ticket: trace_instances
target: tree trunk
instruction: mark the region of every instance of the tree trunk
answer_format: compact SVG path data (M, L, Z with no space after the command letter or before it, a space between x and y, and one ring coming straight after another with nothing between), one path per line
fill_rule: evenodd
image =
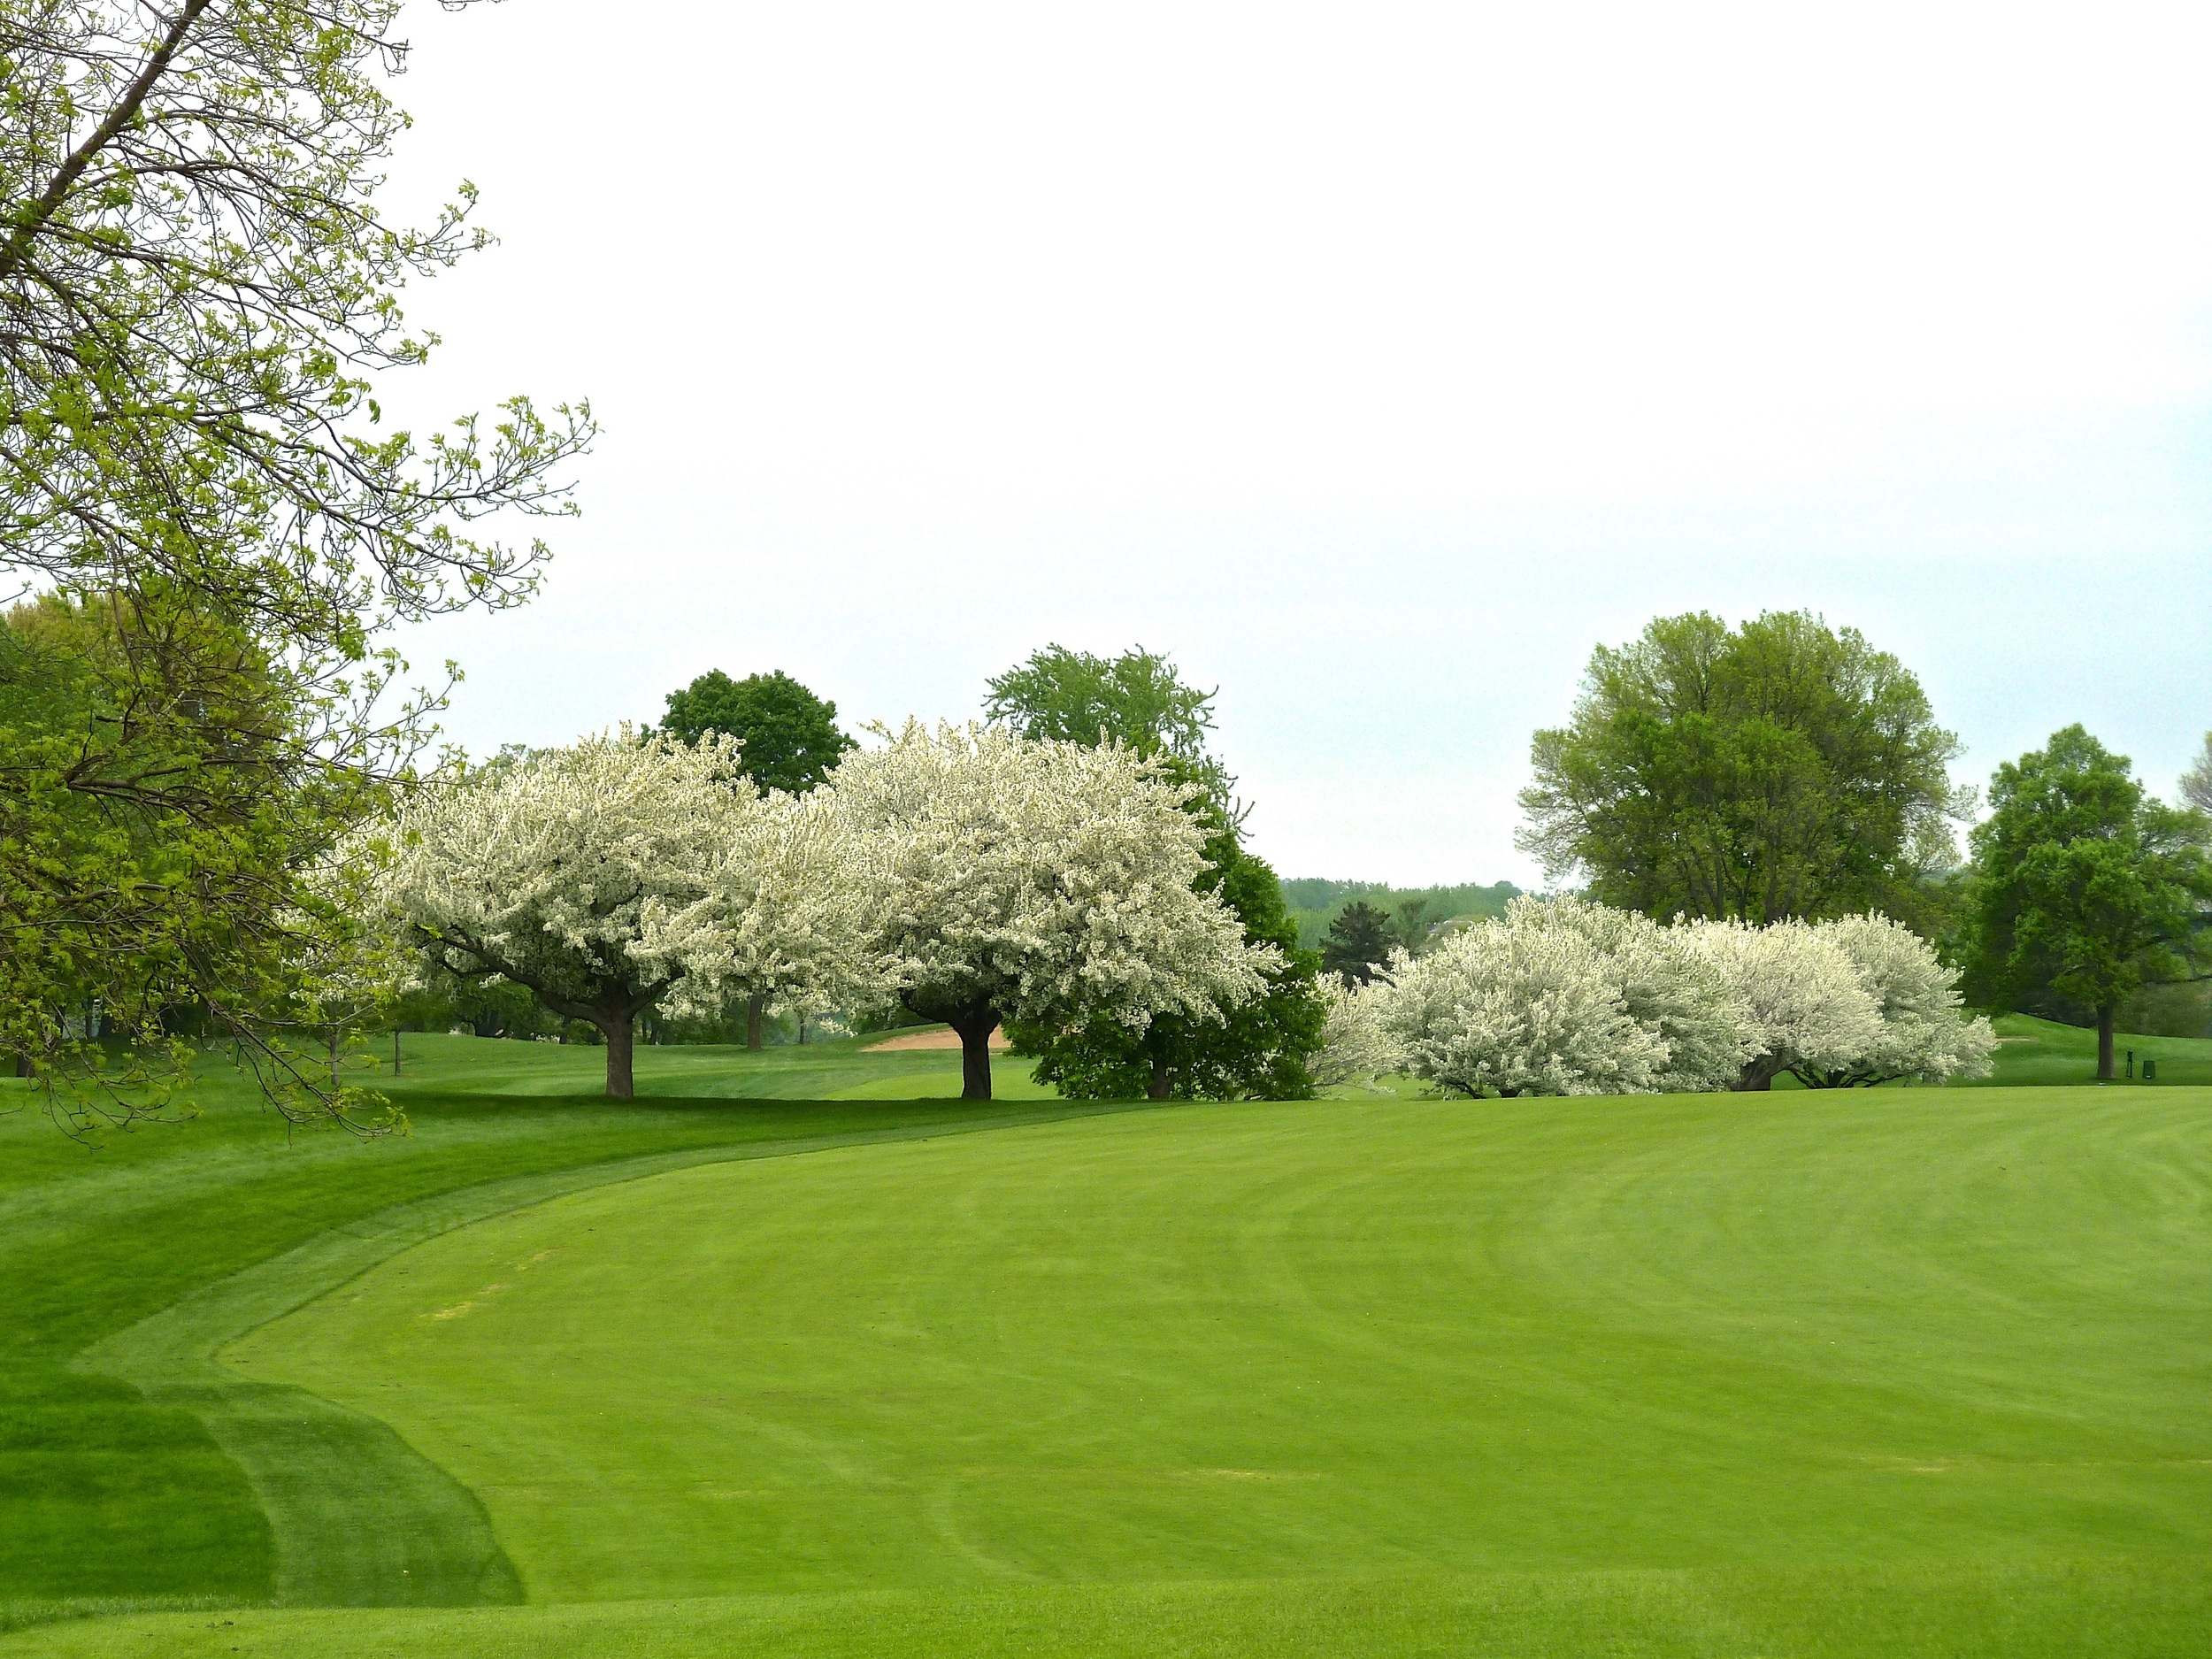
M331 1086L334 1092L340 1088L340 1029L334 1025L330 1029L328 1046L328 1061Z
M988 1003L981 1003L959 1011L947 1020L962 1039L964 1083L962 1099L969 1101L987 1101L993 1099L989 1038L1000 1024L1000 1016Z
M611 1098L627 1100L634 1099L633 1048L634 1015L622 1014L603 1018L600 1025L606 1040L607 1066L605 1093Z
M2112 1080L2115 1074L2115 1048L2114 1044L2116 1004L2108 1001L2098 1009L2098 1047L2097 1078L2101 1080Z
M748 1002L748 1019L746 1046L753 1051L764 1048L764 1017L766 997L764 992L749 996Z
M1751 1092L1770 1091L1774 1077L1778 1070L1772 1056L1762 1056L1747 1064L1733 1087L1736 1091Z
M1164 1056L1155 1056L1151 1062L1151 1072L1147 1093L1148 1100L1164 1101L1171 1099L1171 1079Z
M15 1062L15 1075L19 1079L30 1079L35 1075L33 1064L28 1054L18 1053Z

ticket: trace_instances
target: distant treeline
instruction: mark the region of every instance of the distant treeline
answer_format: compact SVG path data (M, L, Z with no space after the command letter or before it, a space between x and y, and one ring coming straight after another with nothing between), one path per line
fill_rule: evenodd
M1348 903L1361 900L1402 925L1409 922L1422 928L1457 918L1502 916L1508 902L1522 891L1510 882L1398 888L1384 883L1308 879L1287 879L1282 883L1286 905L1300 931L1301 943L1317 949L1332 918Z

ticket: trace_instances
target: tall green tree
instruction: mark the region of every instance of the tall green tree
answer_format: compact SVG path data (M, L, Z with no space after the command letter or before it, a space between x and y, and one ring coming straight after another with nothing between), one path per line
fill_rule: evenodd
M1052 645L988 682L987 714L1024 735L1090 744L1124 742L1196 790L1187 808L1205 827L1207 871L1194 885L1202 892L1215 891L1242 922L1247 944L1277 946L1284 958L1259 996L1222 1010L1218 1020L1179 1014L1159 1017L1141 1034L1110 1018L1063 1026L1009 1023L1011 1050L1036 1060L1035 1075L1076 1098L1308 1098L1315 1089L1308 1062L1321 1048L1325 1007L1317 992L1317 955L1302 949L1275 871L1241 845L1238 815L1228 799L1234 781L1207 747L1215 693L1187 685L1169 658L1138 647L1109 660Z
M1767 613L1734 629L1705 612L1655 619L1629 645L1594 651L1569 725L1537 732L1531 745L1534 780L1519 797L1529 821L1516 841L1556 880L1578 876L1593 898L1652 914L1765 921L1879 909L1928 930L1941 902L1940 878L1956 861L1951 826L1971 802L1951 786L1946 765L1962 751L1955 735L1937 725L1921 686L1895 657L1807 612Z
M1227 812L1234 781L1209 750L1216 693L1188 685L1168 657L1136 646L1110 659L1072 650L1054 643L987 682L986 717L1007 723L1024 736L1094 744L1109 740L1122 741L1147 756L1169 756Z
M1360 899L1345 907L1330 921L1320 955L1321 970L1364 984L1371 980L1376 968L1388 962L1394 950L1405 942L1387 914Z
M695 745L709 731L739 738L741 745L741 772L762 787L802 795L817 787L841 757L856 744L836 724L836 707L780 670L735 681L718 669L702 675L666 697L666 711L658 729Z
M1973 860L1966 887L1967 988L1972 999L1993 1009L2014 1008L2024 996L2047 990L2094 1010L2098 1033L2098 1077L2113 1078L2115 1021L2118 1004L2140 987L2212 979L2212 825L2202 811L2168 807L2144 793L2126 757L2112 754L2078 724L2055 733L2046 747L1999 767L1990 787L1991 814L1972 831Z
M297 1001L266 974L293 952L273 931L318 912L311 876L349 811L409 772L442 694L406 690L389 629L434 612L518 603L531 592L547 549L502 539L495 518L571 511L564 472L593 433L584 405L543 413L523 397L421 434L386 425L379 399L389 376L423 364L434 339L407 328L398 295L482 244L467 186L424 228L388 223L377 196L405 118L386 92L404 56L397 0L0 0L0 588L43 592L85 613L89 633L47 620L12 648L0 868L0 948L14 1008L5 1041L50 1079L96 1059L58 1047L53 1008L104 974L100 997L142 1039L158 1026L157 1002L198 1000L261 1061L288 1072L270 1011ZM288 1110L348 1111L328 1090L305 1101L280 1090ZM107 1105L127 1117L146 1090L108 1089Z

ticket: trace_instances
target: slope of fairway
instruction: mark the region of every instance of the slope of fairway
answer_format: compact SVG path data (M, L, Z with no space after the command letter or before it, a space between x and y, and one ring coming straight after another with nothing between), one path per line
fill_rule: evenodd
M1285 1609L1348 1577L1411 1575L1407 1583L1519 1584L1538 1601L1604 1573L1656 1572L1709 1613L1743 1584L1742 1613L1654 1626L1652 1652L1710 1652L1713 1630L1838 1628L1897 1615L1946 1651L1993 1652L1993 1606L2070 1608L2107 1651L2187 1652L2201 1639L2212 1503L2212 1098L2201 1090L2116 1090L1627 1100L1179 1108L684 1171L568 1196L452 1233L404 1253L228 1349L233 1366L377 1417L479 1497L532 1600L1000 1590L1047 1580L1138 1585L1286 1578ZM2066 1594L2070 1573L2119 1591Z

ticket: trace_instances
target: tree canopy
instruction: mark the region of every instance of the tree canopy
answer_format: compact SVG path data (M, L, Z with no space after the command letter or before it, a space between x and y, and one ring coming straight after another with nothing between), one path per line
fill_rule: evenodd
M1283 965L1279 951L1247 945L1238 917L1198 884L1205 871L1203 830L1183 807L1196 786L1171 784L1130 749L1023 739L1001 726L930 729L912 721L882 745L850 755L824 787L847 829L855 872L866 885L872 952L906 1010L950 1025L963 1039L965 1098L990 1098L988 1035L1009 1019L1057 1028L1106 1018L1140 1033L1163 1014L1210 1018L1263 992L1264 974Z
M405 327L399 290L483 244L467 188L423 230L388 224L376 197L404 117L384 90L403 59L396 0L313 0L280 6L196 0L0 0L0 572L52 607L11 629L0 833L0 916L11 978L0 1043L50 1080L96 1071L96 1053L62 1042L64 1004L95 999L152 1060L155 1035L182 1018L209 1018L241 1040L288 1113L325 1111L361 1125L340 1092L313 1086L286 1055L285 1035L315 964L342 958L343 937L301 934L338 921L311 881L337 838L421 752L441 693L403 687L407 666L382 635L402 620L526 597L547 549L501 538L494 517L569 511L565 468L593 432L582 404L542 415L525 397L420 434L388 426L378 397L389 374L421 365L435 340ZM110 1107L128 1116L159 1092L104 1090Z
M1004 723L1025 737L1094 746L1108 740L1125 743L1143 756L1171 756L1227 811L1233 781L1209 751L1216 693L1187 685L1168 657L1136 646L1110 659L1070 649L1055 643L1033 652L1028 660L987 681L986 718Z
M2112 1077L2115 1017L2120 1002L2143 985L2212 979L2212 821L2198 810L2169 807L2145 794L2129 763L2077 725L2055 733L2045 747L1998 767L1990 787L1991 814L1972 831L1973 860L1967 885L1965 938L1970 992L1985 1006L2010 1009L2035 992L2049 991L2093 1010L2098 1025L2100 1078Z
M854 743L836 725L836 707L780 670L736 680L718 669L702 675L666 697L666 711L658 729L671 736L695 744L710 731L737 739L741 746L740 769L762 787L801 795L817 787Z
M607 1041L607 1094L629 1098L635 1019L678 991L708 1000L726 983L790 991L840 972L858 958L857 911L824 812L811 803L760 793L735 772L735 745L725 738L689 746L657 735L640 741L629 730L433 782L405 803L395 820L358 847L383 865L376 898L439 972L480 985L503 979L525 987L549 1010L595 1025Z
M1930 883L1956 860L1950 824L1965 808L1945 768L1961 750L1955 736L1937 725L1918 681L1893 657L1806 612L1767 613L1734 629L1705 612L1655 619L1633 643L1594 651L1569 725L1537 732L1531 746L1534 779L1520 797L1529 823L1516 839L1556 879L1580 875L1593 897L1648 913L1762 921L1880 909L1915 920L1937 902Z
M2197 756L2181 777L2179 789L2182 798L2188 805L2203 811L2212 812L2212 733L2208 733Z

